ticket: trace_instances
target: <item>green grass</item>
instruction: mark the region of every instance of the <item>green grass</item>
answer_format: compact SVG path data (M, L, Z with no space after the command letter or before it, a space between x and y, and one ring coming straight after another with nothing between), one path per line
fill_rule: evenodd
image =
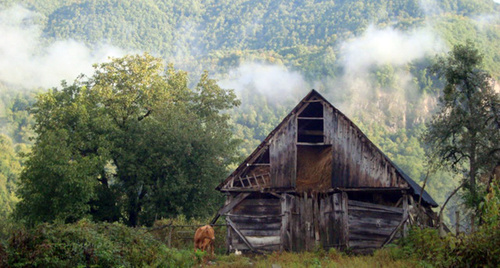
M212 267L237 267L288 267L292 268L307 267L350 267L354 268L375 267L419 267L421 266L417 260L411 259L399 259L392 256L391 250L381 250L374 253L374 255L358 256L352 256L344 254L334 250L327 252L321 250L316 252L291 253L287 252L280 253L276 252L267 255L237 256L233 254L217 256L213 261Z

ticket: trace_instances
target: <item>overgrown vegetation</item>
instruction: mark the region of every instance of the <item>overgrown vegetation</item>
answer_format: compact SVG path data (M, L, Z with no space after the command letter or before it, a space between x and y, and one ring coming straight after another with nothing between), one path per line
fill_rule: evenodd
M188 241L175 235L173 245L180 247L168 248L158 235L148 229L128 227L117 223L93 223L85 219L72 224L42 224L32 229L16 228L6 243L0 244L0 267L163 267L191 267L204 263L214 267L269 267L274 264L283 267L353 267L357 268L368 267L496 267L500 262L500 230L499 226L481 227L475 234L455 236L451 234L441 238L434 229L411 229L408 236L400 241L399 245L390 245L386 248L376 251L371 255L352 255L331 249L327 251L319 248L315 251L299 253L277 252L266 255L225 255L222 234L218 235L216 255L212 258L204 254L194 253L191 240L187 243L178 241ZM166 223L183 224L196 222L194 221L186 222L182 217Z
M82 220L72 224L43 224L31 229L22 228L14 230L6 245L0 245L0 267L7 267L191 267L201 260L196 259L193 250L181 250L167 248L165 244L153 238L151 234L142 229L130 228L118 223L93 223L88 220Z

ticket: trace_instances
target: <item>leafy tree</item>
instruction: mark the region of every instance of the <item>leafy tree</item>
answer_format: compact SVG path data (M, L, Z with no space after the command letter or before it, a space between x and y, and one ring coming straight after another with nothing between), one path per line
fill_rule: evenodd
M62 91L55 89L39 96L33 110L36 121L35 130L38 135L31 154L22 173L19 194L22 199L16 211L18 217L33 222L61 220L71 222L90 214L97 220L115 221L121 219L130 225L149 224L157 218L172 216L182 213L188 216L208 215L220 202L214 188L226 172L225 167L231 161L235 146L228 122L229 116L220 112L239 104L233 92L222 89L204 72L195 90L188 89L188 73L174 70L171 65L165 72L160 59L145 54L120 58L95 66L95 74L87 79L81 77L72 85L63 85Z
M446 80L442 96L439 100L440 104L440 110L428 125L428 129L424 136L429 149L430 161L445 167L450 167L454 172L466 174L467 179L465 185L467 190L469 203L476 211L479 203L481 187L478 186L478 178L480 173L489 171L500 162L500 96L492 88L492 80L489 74L481 69L482 56L470 41L463 45L456 45L447 57L441 57L433 69L438 75Z

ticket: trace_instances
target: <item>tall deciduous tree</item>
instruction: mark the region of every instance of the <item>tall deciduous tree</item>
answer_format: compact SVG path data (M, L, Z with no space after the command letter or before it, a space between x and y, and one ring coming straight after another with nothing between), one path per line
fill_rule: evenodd
M441 77L445 79L445 85L442 96L439 100L440 110L432 119L425 134L425 140L430 150L430 161L434 161L445 167L450 167L453 171L467 175L467 180L465 184L469 198L469 204L476 210L481 197L480 192L484 188L482 184L478 184L478 178L481 173L489 171L500 162L500 98L493 88L493 81L489 74L481 69L482 55L469 40L465 45L456 45L447 57L440 57L433 69Z
M95 66L96 70L93 76L87 79L81 77L72 85L40 95L33 109L36 121L35 130L38 136L32 152L21 175L19 195L22 199L17 208L16 215L31 222L60 220L72 221L87 215L92 215L94 219L110 221L122 220L133 226L140 224L149 224L157 218L182 214L193 216L211 214L211 210L219 205L219 200L214 188L226 172L225 167L232 159L236 144L232 137L228 121L229 117L221 112L239 104L233 92L222 89L204 73L195 89L189 89L187 73L175 70L171 65L165 71L160 59L147 55L140 56L128 56Z

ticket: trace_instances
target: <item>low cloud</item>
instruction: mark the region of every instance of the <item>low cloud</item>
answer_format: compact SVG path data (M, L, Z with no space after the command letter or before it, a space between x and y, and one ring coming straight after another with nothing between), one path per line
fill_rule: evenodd
M390 64L390 65L401 66L414 60L445 51L445 47L444 43L438 35L429 28L422 28L404 32L400 30L392 28L378 28L372 25L360 36L351 40L344 42L341 46L340 51L342 64L345 68L346 73L353 73L364 72L372 66L380 66Z
M239 67L230 71L225 79L223 79L218 83L224 88L228 88L235 89L237 93L246 90L257 92L267 97L274 102L278 102L288 100L296 97L297 93L306 91L309 86L303 77L299 72L291 71L283 66L252 62L241 63Z
M0 82L26 88L36 88L41 87L46 88L58 86L62 80L71 81L83 73L89 75L93 72L92 64L105 61L111 56L118 57L126 54L123 50L107 45L98 45L91 49L82 43L72 40L59 40L44 46L41 27L34 22L39 15L20 6L13 7L0 11L0 34L2 38L0 45Z

